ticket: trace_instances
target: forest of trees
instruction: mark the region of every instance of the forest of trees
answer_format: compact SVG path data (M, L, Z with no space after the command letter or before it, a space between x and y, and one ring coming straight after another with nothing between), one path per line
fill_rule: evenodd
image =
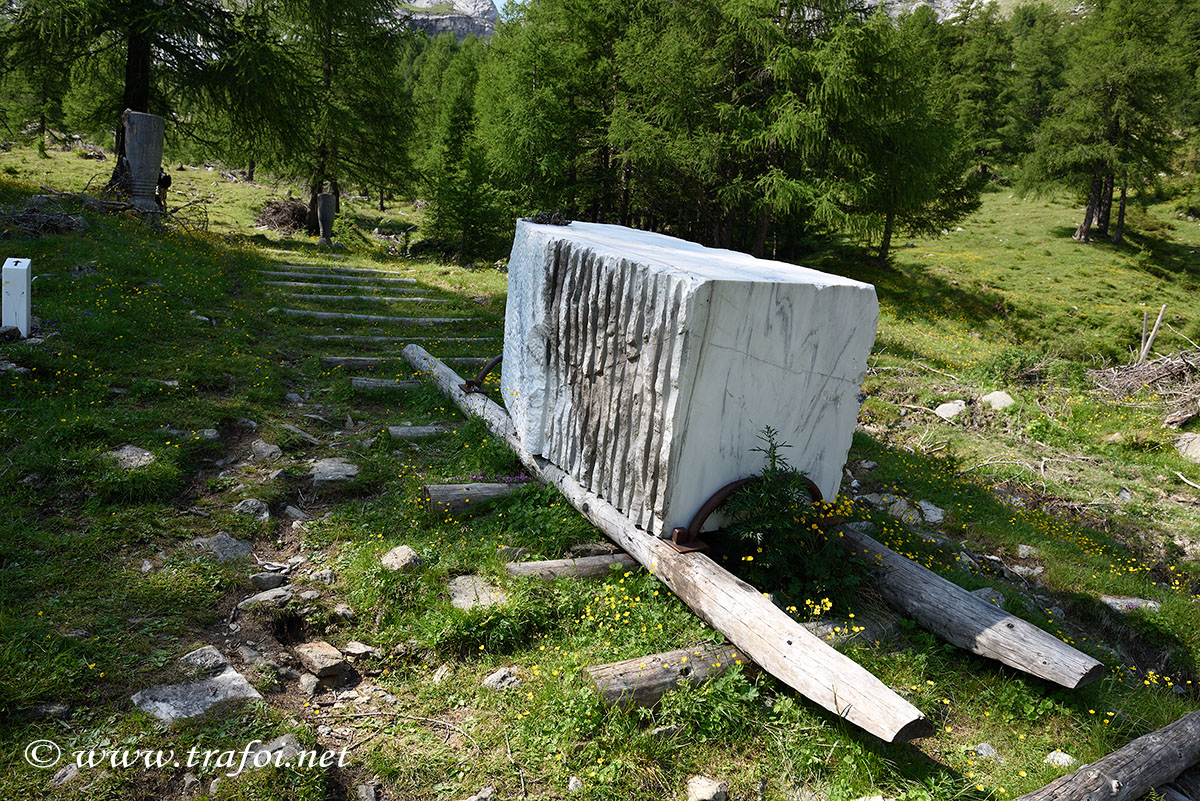
M849 235L885 259L897 233L931 233L950 227L978 207L980 192L996 182L1025 191L1068 189L1086 209L1075 236L1122 238L1127 201L1144 196L1166 174L1196 173L1200 118L1200 4L1192 0L1090 0L1070 14L1044 2L1021 5L1002 14L994 4L965 0L942 22L927 6L897 18L853 0L532 0L514 5L490 40L430 38L410 30L392 0L11 0L0 11L0 136L46 144L56 132L72 131L111 143L124 107L167 115L174 149L304 182L310 193L349 187L379 197L419 197L427 204L422 233L425 243L465 260L503 255L516 216L555 209L574 219L619 223L776 258L795 259L827 235Z

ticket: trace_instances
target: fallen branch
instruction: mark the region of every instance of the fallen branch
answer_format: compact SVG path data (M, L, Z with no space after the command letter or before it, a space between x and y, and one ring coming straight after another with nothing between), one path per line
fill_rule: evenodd
M1195 483L1191 481L1185 477L1178 471L1173 471L1177 477L1178 477L1186 484L1196 489L1200 489L1200 484Z
M478 752L482 754L482 749L473 737L460 727L439 719L416 716L395 712L371 712L367 713L357 713L319 716L323 719L352 719L390 717L437 725L458 733L470 741Z

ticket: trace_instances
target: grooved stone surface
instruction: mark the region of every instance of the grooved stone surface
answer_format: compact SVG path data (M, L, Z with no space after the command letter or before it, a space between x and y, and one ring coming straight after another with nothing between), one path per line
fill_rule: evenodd
M778 430L788 460L808 473L828 498L836 494L859 408L858 395L876 330L878 307L874 287L850 279L622 227L575 222L565 227L519 222L510 259L502 384L504 399L526 450L549 459L646 529L661 535L686 524L708 496L730 481L762 471L759 432L768 425Z

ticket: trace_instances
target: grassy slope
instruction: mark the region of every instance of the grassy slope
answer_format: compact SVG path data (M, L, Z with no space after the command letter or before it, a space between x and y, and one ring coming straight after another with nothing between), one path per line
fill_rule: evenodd
M804 784L841 799L879 791L911 798L1012 797L1060 773L1040 760L1055 747L1088 761L1180 715L1195 702L1187 687L1198 646L1190 567L1163 540L1196 530L1191 507L1158 495L1174 469L1200 481L1196 468L1174 456L1152 410L1112 406L1093 396L1079 370L1092 356L1120 354L1136 338L1142 306L1169 302L1173 327L1193 338L1198 312L1191 290L1200 229L1184 225L1141 244L1152 253L1075 244L1064 234L1078 212L1065 204L1017 199L994 194L963 231L900 251L895 271L876 271L835 252L816 265L876 282L883 310L863 421L852 458L873 458L880 468L859 476L865 485L935 501L951 514L942 532L1010 560L1018 543L1037 545L1046 571L1042 599L989 573L960 571L952 550L937 549L878 512L853 510L876 521L889 541L968 586L998 586L1012 608L1112 664L1108 680L1071 694L946 648L919 630L902 625L904 641L850 646L856 658L935 719L939 734L914 746L883 748L766 681L739 676L671 694L653 714L603 710L577 677L580 666L664 650L707 637L705 627L640 571L592 582L517 581L506 578L494 553L497 544L522 545L549 559L594 533L550 491L529 488L488 515L460 522L431 516L417 502L421 482L457 476L512 474L517 466L477 425L462 423L452 437L400 446L374 436L383 424L454 417L432 390L396 398L352 395L341 372L321 370L307 327L262 314L274 301L252 274L274 256L206 237L160 236L136 224L95 221L88 235L53 237L19 245L38 267L37 310L59 334L40 346L5 346L1 354L36 371L0 382L0 440L7 451L0 482L0 786L8 798L42 793L48 777L23 765L19 751L34 738L228 747L291 730L317 740L321 717L290 691L167 733L128 704L129 693L175 675L175 657L203 641L221 644L223 612L249 589L244 570L199 558L186 540L222 529L254 540L267 559L302 549L314 566L331 566L359 621L349 626L330 617L331 596L313 605L302 621L308 635L391 646L418 641L382 662L373 681L396 695L401 713L447 720L471 735L480 748L451 731L410 721L363 722L378 734L341 773L269 772L224 783L219 798L324 798L329 786L378 774L399 798L457 799L491 783L505 796L564 797L569 776L583 778L586 798L676 797L693 771L729 778L735 796L780 798ZM278 425L317 426L281 399L288 390L308 392L311 409L333 422L350 415L364 427L321 435L348 443L365 474L345 495L312 497L298 463L273 482L253 464L226 480L209 460L244 452L250 433L235 421L253 417L264 437L285 446L288 462L347 451L306 445ZM483 332L498 336L504 276L426 262L395 264L466 311L485 299ZM215 230L241 234L269 188L222 182L210 172L182 172L174 187L185 194L213 192ZM470 570L491 575L515 596L505 611L461 614L441 597L444 579ZM177 792L182 773L113 772L71 797L146 798ZM251 496L332 513L298 537L282 524L257 524L228 513L233 502ZM0 155L0 169L37 182L47 170L58 187L81 188L94 164L58 154L49 165L21 151ZM972 410L968 422L950 426L910 407L975 396L997 387L1009 388L1020 404L1002 415ZM1164 612L1117 621L1094 601L1104 591L1161 599ZM377 554L402 542L427 556L419 577L396 577L379 569ZM157 454L153 470L122 475L98 454L129 441ZM477 685L495 666L519 665L527 683L518 691L495 696ZM21 716L49 700L73 704L70 726ZM219 428L220 442L170 441L157 428ZM832 610L842 625L875 613L866 598L858 607ZM357 259L394 263L364 240L350 237ZM1048 355L1040 382L1021 384L1012 376ZM682 740L649 737L649 724L682 724ZM1006 757L1003 765L974 756L972 746L987 741ZM1072 513L1128 487L1132 501ZM1102 435L1126 431L1126 445L1103 445ZM1176 222L1169 209L1154 208L1149 219ZM218 320L214 328L188 315L192 309ZM98 271L74 276L71 268L87 262ZM432 677L443 662L451 672L441 684Z

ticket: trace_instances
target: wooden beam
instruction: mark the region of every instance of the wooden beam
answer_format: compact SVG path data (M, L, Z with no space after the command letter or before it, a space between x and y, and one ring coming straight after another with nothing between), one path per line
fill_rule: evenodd
M585 488L559 468L523 450L507 411L482 394L466 394L458 387L463 381L453 370L415 344L403 350L409 363L424 373L467 414L480 417L497 436L503 437L533 476L558 488L571 504L685 602L694 613L725 636L758 665L817 704L887 742L901 742L930 734L933 728L920 711L847 656L831 648L774 605L763 593L737 578L701 553L680 554L663 540L634 526L618 509Z
M616 565L622 568L638 567L636 560L625 554L616 554L609 556L581 557L583 558L524 562L510 562L505 565L507 572L515 576L532 576L549 580L558 578L577 577L595 577L609 574L612 566Z
M306 339L315 341L390 343L405 343L431 341L442 343L447 342L488 342L495 341L495 337L400 337L369 335L339 334L324 334L322 335L306 335Z
M327 369L342 368L358 368L373 367L397 363L402 361L402 357L397 354L388 356L331 356L321 357L322 366ZM491 360L485 357L448 357L443 360L449 363L461 364L469 366L483 366Z
M411 285L417 283L413 278L358 277L346 275L322 273L288 271L270 270L259 270L259 274L277 277L311 279L320 277L330 279L336 282L330 285L345 284L353 284L376 283Z
M1157 786L1169 784L1200 760L1200 712L1192 712L1167 726L1137 739L1102 758L1021 797L1016 801L1135 801Z
M359 291L383 291L402 292L408 295L418 295L427 294L431 291L427 289L413 289L405 287L360 285L347 286L336 283L329 283L323 282L319 283L308 281L268 281L261 282L267 286L295 288L340 289Z
M473 322L482 322L477 318L416 318L387 316L340 312L326 312L283 308L279 310L286 315L335 320L350 320L418 325L437 325Z
M1072 689L1092 683L1106 673L1104 665L1041 629L979 598L955 584L881 544L852 526L842 526L837 529L857 553L866 557L868 564L874 564L875 586L888 604L955 646Z
M397 276L395 271L372 268L299 264L285 264L279 265L285 269L306 271L341 276L358 276L362 275L373 276ZM397 278L391 279L415 283L415 278Z
M442 425L431 425L427 426L388 426L387 430L392 439L406 440L421 439L448 433L452 430L450 427Z
M422 488L423 496L427 501L429 510L434 513L442 513L456 515L472 512L491 502L512 495L515 485L500 483L471 483L469 484L451 484L427 485Z
M367 390L391 390L395 391L415 389L421 386L422 382L418 380L385 379L364 377L351 377L350 381L352 389Z
M429 298L418 296L378 296L311 294L292 292L284 292L280 295L289 298L306 300L372 302L390 303L433 304L447 304L452 302L448 299Z
M584 678L598 690L605 704L616 705L654 706L666 692L686 684L698 684L719 676L740 662L744 672L756 668L735 646L706 643L697 646L606 664L586 667L582 671Z

